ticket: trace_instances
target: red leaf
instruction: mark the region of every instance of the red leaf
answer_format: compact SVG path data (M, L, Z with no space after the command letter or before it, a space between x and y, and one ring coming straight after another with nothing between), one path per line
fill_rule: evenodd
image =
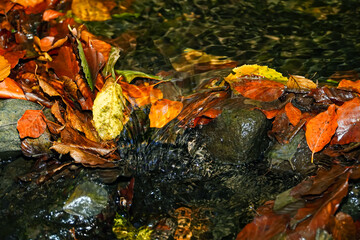
M360 142L360 98L354 98L353 100L346 102L338 108L337 113L337 121L338 127L335 134L334 138L331 143L334 144L347 144L353 142Z
M277 99L281 96L284 91L285 86L282 84L274 81L266 80L261 80L255 79L257 80L249 79L244 79L240 81L233 83L232 86L236 91L245 97L250 98L256 100L267 102L273 101Z
M285 105L285 110L286 114L289 119L290 123L294 126L296 126L299 122L301 118L301 111L297 108L293 106L291 102L290 102Z
M89 46L84 48L85 57L89 67L91 74L92 80L94 83L100 70L105 64L105 60L103 55L94 48L91 46Z
M49 63L50 67L54 69L54 70L58 77L64 76L68 77L72 79L75 79L75 77L79 71L78 61L77 63L76 58L76 57L71 48L66 46L64 46L60 48L58 56L53 61Z
M4 56L7 61L11 64L10 67L13 68L18 64L19 59L21 59L25 56L26 52L25 50L21 51L7 51L1 48L0 49L0 55Z
M18 120L17 127L18 132L19 130L20 138L30 137L33 138L37 138L44 133L44 132L46 128L46 123L44 119L45 117L42 111L40 110L26 110L22 117Z
M50 20L58 18L59 16L63 16L66 14L53 10L50 9L46 10L43 14L43 21L50 21Z
M337 122L337 117L335 111L335 104L331 104L326 111L319 114L313 118L307 123L306 128L306 139L309 147L313 153L317 152L323 149L330 141L335 132L338 125Z
M9 78L5 78L4 80L0 82L0 98L13 98L27 100L23 92L23 91L15 81Z

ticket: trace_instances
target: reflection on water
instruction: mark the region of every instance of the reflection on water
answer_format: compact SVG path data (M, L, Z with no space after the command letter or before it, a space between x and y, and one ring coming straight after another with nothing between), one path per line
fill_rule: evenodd
M140 0L135 2L127 9L127 13L117 14L115 18L105 23L90 23L89 27L94 32L113 39L114 43L120 46L124 49L121 61L118 67L125 69L139 70L150 73L156 73L163 70L172 70L172 59L182 53L185 49L190 48L203 51L209 54L228 57L241 65L245 63L256 63L270 66L285 74L299 74L323 80L337 71L350 70L359 70L359 61L360 45L356 42L360 32L359 21L360 2L355 0L340 1L336 0L325 0L321 1L309 0L304 1L296 0L287 1L279 0L257 0L251 1L229 0L183 0L179 1L171 0L160 1L154 0Z

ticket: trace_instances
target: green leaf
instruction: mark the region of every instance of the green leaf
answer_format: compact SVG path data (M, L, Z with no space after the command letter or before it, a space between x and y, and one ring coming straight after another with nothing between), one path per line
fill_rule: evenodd
M93 110L93 117L94 125L100 136L102 140L111 140L115 138L119 135L123 128L126 121L124 115L124 111L125 107L124 103L124 99L121 87L113 78L109 78L105 83L103 87L96 97L94 101Z
M151 234L153 230L145 226L141 227L138 229L131 225L128 220L117 213L114 219L114 224L112 230L118 239L137 240L151 240Z
M93 80L92 78L90 69L86 59L84 51L81 43L79 39L77 37L76 39L78 44L77 48L78 46L79 55L81 62L82 69L85 75L85 77L89 86L92 92L94 89L94 85Z
M115 70L117 74L122 75L129 84L133 79L138 78L145 78L157 80L162 81L163 79L161 77L144 73L143 72L128 70Z
M112 47L110 52L108 60L103 70L103 76L107 76L111 73L113 78L115 79L115 74L114 67L116 63L120 56L120 48Z

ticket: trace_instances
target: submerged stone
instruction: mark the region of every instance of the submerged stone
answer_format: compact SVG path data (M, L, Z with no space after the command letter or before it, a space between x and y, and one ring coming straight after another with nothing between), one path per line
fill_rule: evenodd
M78 185L65 204L63 208L65 212L74 215L85 217L89 217L94 216L100 213L107 206L108 198L108 193L105 188L93 182L88 182L88 181Z

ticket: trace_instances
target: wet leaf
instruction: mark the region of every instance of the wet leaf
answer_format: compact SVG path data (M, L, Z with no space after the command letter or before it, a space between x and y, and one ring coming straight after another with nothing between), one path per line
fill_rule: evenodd
M108 8L104 5L102 1L98 0L73 0L71 7L73 13L82 20L85 21L105 21L111 19L111 17Z
M93 78L91 74L91 70L87 61L85 53L80 40L75 36L75 38L77 42L78 55L79 55L81 66L86 79L89 86L92 92L94 89L94 85Z
M162 78L158 76L147 74L142 72L127 70L115 70L116 74L121 75L125 78L126 82L130 83L133 79L138 78L144 78L158 80L162 80Z
M169 99L162 99L154 103L151 107L149 116L150 120L150 127L158 128L162 128L163 127L172 120L178 116L178 115L181 111L183 107L183 105L181 102L168 100Z
M357 95L352 92L347 91L340 89L335 88L323 87L319 88L318 86L318 88L311 90L309 96L313 97L318 103L329 104L336 103L334 104L340 105L349 100L353 99Z
M81 33L81 39L87 43L103 55L105 63L106 61L107 63L112 47L111 45L103 41L98 39L92 34L85 30L84 29ZM105 76L107 75L106 73Z
M94 95L91 90L89 86L81 76L80 74L77 74L74 79L78 88L81 93L81 94L83 97L78 98L78 102L80 103L82 110L91 110L93 106L93 101Z
M259 109L260 111L264 113L267 119L271 119L273 118L279 113L280 109L267 110Z
M111 140L115 138L119 135L123 128L125 122L124 111L125 110L123 94L120 86L113 78L109 78L102 89L98 94L95 99L93 107L93 118L95 127L97 130L101 139L106 140Z
M25 96L23 91L15 81L9 78L5 78L5 80L1 81L0 84L0 98L13 98L27 100Z
M118 48L112 47L111 49L109 58L103 70L103 74L104 76L108 76L110 73L114 79L115 78L115 74L114 67L116 63L120 56L120 48Z
M61 16L63 16L66 14L50 9L46 10L43 14L43 21L49 21L57 18Z
M338 88L344 89L348 89L358 92L356 93L360 93L360 80L355 81L347 80L343 80L339 83Z
M91 46L87 46L89 47L84 48L84 52L89 68L92 79L93 80L95 80L100 70L105 64L105 60L103 55L94 48Z
M351 216L345 213L341 212L340 212L338 213L337 213L334 219L334 226L332 226L332 235L334 239L335 240L347 240L356 239L356 227L353 220Z
M3 49L0 48L0 55L1 55L12 65L9 67L14 68L18 63L19 59L21 59L25 56L26 52L25 50L23 51L7 51Z
M294 75L290 75L289 79L287 83L287 88L292 89L313 89L317 88L317 86L313 81L302 76Z
M283 94L285 86L283 84L273 81L268 80L246 79L238 79L238 81L234 83L232 83L232 87L235 91L236 92L247 98L248 98L260 101L268 102L276 100Z
M332 144L347 144L353 142L360 142L360 98L354 98L353 100L346 102L338 108L337 113L337 119L338 127L335 133L334 140L333 138Z
M45 1L43 0L11 0L11 2L19 4L25 7L33 7Z
M39 85L45 93L49 95L50 96L61 96L58 91L57 91L48 83L41 78L39 78L38 81L39 81Z
M141 85L137 86L137 85L127 83L123 81L120 81L119 84L121 85L124 95L129 102L134 106L142 107L146 105L151 103L155 103L158 100L163 98L163 95L161 90L154 88L155 85Z
M17 126L17 130L19 131L20 138L30 137L33 138L37 138L44 133L44 132L46 128L46 123L44 119L45 117L42 111L40 110L26 110L22 117L18 120Z
M309 147L313 154L323 149L330 141L335 132L338 125L337 122L337 117L335 111L335 104L331 104L326 111L319 114L313 118L307 123L306 128L306 139Z
M115 167L114 163L109 161L106 159L91 153L84 150L79 149L79 148L60 143L55 142L53 146L49 149L52 149L61 154L67 154L69 153L76 163L80 163L85 166L88 167L97 167L108 168Z
M56 120L57 120L63 125L65 125L65 121L62 115L60 108L59 101L55 101L55 102L51 108L51 113L55 116Z
M285 105L285 110L286 114L289 119L290 123L294 126L296 126L299 122L301 118L301 111L297 108L293 106L291 102L290 102Z
M4 80L10 73L11 67L11 65L5 57L0 55L0 81Z
M76 57L71 48L66 46L62 46L64 47L61 47L58 54L53 61L49 63L50 67L53 68L57 76L62 77L60 76L65 76L72 79L75 79L75 77L78 73L79 72L79 68L78 64L76 60Z
M61 46L67 41L67 37L60 39L55 42L55 37L51 36L49 36L45 37L40 40L37 36L34 36L34 43L39 47L42 52L46 52L50 51L50 50Z

